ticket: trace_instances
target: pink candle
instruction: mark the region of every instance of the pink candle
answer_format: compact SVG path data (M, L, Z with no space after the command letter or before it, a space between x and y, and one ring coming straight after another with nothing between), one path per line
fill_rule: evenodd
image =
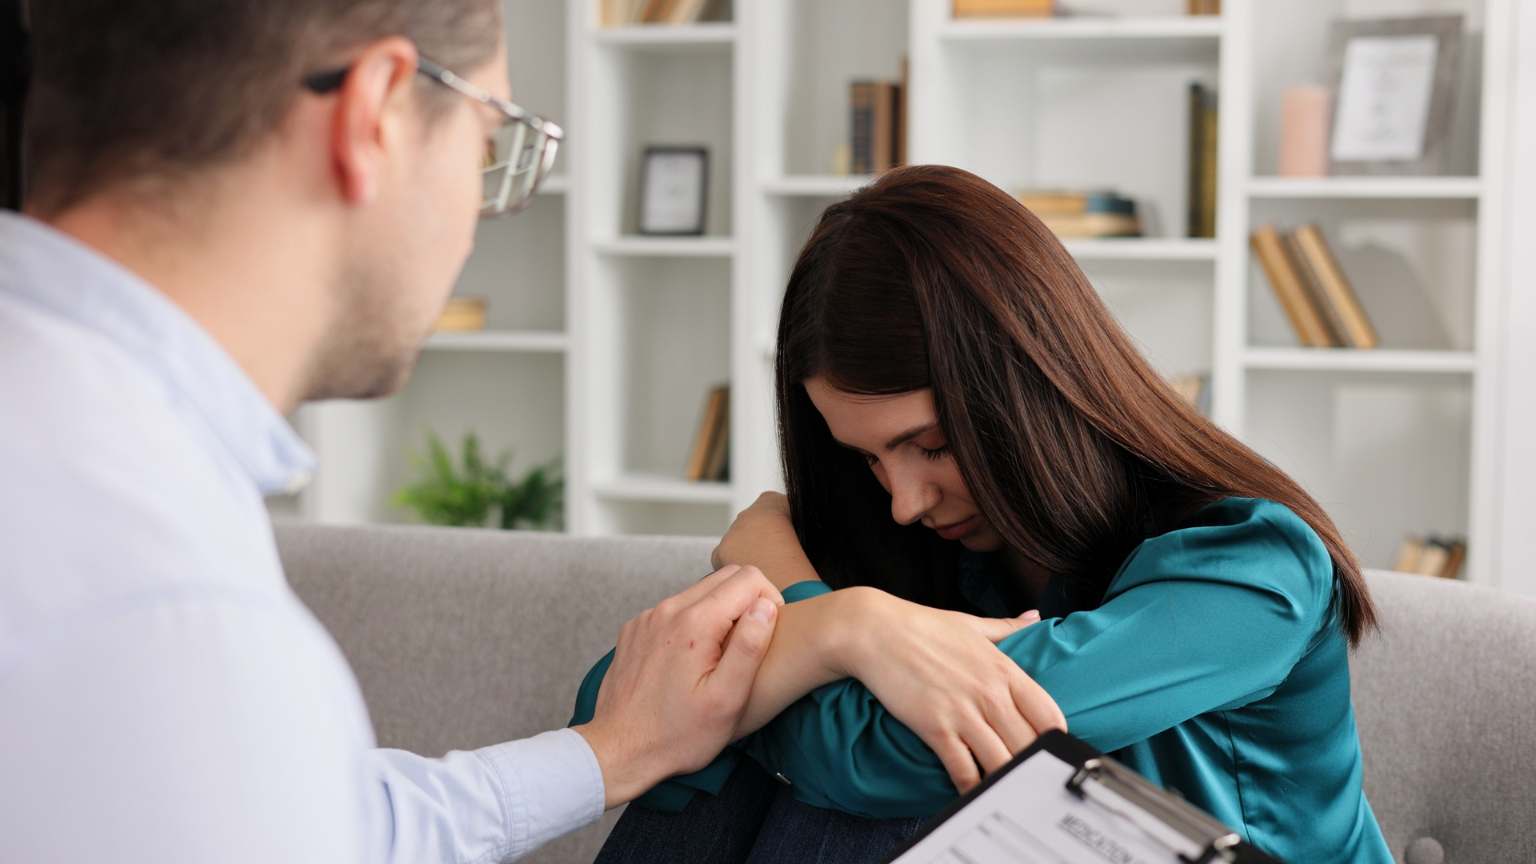
M1285 89L1283 97L1281 132L1278 172L1281 176L1304 177L1325 176L1328 172L1327 146L1330 123L1331 95L1327 88L1319 86L1303 86Z

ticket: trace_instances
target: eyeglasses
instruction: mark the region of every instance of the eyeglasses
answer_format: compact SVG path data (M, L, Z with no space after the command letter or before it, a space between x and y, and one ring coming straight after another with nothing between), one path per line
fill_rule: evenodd
M546 119L530 113L509 101L497 98L451 71L425 58L419 58L417 71L433 81L493 110L502 116L502 121L487 143L482 170L483 193L480 214L483 218L494 218L523 210L530 204L537 189L549 174L564 133L560 126ZM302 82L306 89L321 95L336 91L343 85L351 66L307 75Z

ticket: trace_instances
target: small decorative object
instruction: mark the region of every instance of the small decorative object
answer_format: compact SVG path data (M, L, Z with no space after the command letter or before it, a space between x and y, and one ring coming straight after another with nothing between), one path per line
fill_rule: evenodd
M466 434L458 465L438 436L429 432L429 456L416 459L421 479L399 490L396 496L397 504L412 510L425 522L436 525L463 527L487 527L493 524L507 530L519 528L552 529L558 527L563 503L563 480L557 465L553 463L536 467L514 482L507 474L512 455L504 451L492 464L484 460L476 434Z
M704 234L708 180L708 152L706 148L695 146L652 146L645 149L642 161L641 207L638 229L640 234L666 236L695 236Z
M1336 93L1330 152L1332 174L1433 174L1442 171L1462 32L1461 15L1408 18L1334 21L1331 41Z
M1302 86L1285 89L1283 96L1281 135L1278 169L1279 175L1290 177L1319 177L1328 175L1328 137L1332 99L1329 89L1319 86Z
M450 298L441 313L435 328L438 331L479 331L485 329L488 302L485 297L475 296L456 296Z

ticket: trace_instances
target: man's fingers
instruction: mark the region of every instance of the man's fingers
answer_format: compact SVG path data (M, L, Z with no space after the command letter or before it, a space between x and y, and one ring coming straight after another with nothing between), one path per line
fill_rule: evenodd
M674 596L670 599L677 608L682 609L691 606L725 581L733 576L740 570L742 566L733 564L722 567Z
M1036 733L1042 733L1050 729L1068 730L1067 723L1063 713L1048 692L1027 674L1016 676L1010 676L1010 688L1015 702L1020 712Z
M934 742L930 742L930 746L939 758L956 789L963 794L978 784L980 780L980 773L971 752L959 738L951 735Z
M713 690L720 703L737 712L745 706L753 683L771 642L777 619L778 607L767 598L757 597L731 630L719 663L706 679L705 686Z

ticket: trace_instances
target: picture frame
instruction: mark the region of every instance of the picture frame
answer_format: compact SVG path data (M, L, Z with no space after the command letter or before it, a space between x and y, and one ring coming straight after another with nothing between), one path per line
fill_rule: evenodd
M1463 19L1459 14L1403 18L1336 20L1331 29L1329 51L1332 63L1333 113L1328 149L1330 175L1429 175L1443 173L1462 48Z
M648 236L701 236L705 233L709 179L709 151L703 146L652 145L645 148L642 155L638 233Z

